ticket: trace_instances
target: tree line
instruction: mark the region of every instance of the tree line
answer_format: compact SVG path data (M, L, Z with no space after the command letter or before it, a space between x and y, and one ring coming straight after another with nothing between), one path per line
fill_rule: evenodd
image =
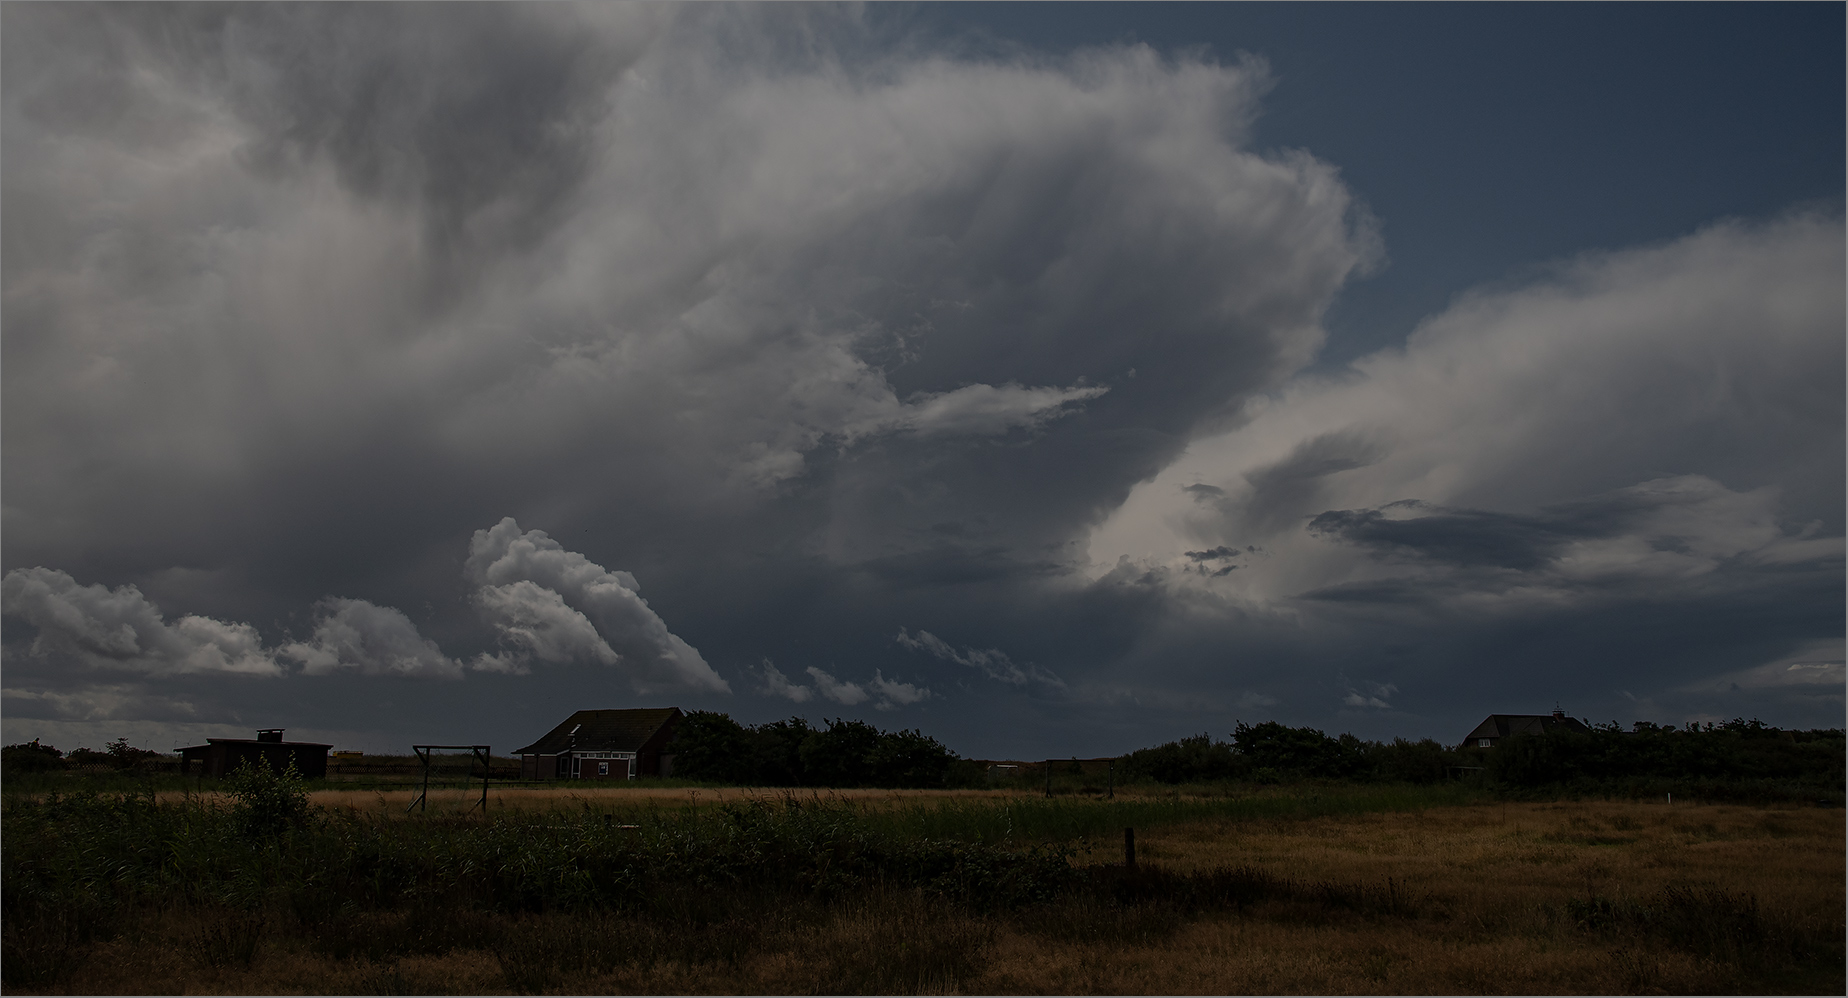
M804 787L938 788L971 783L981 777L980 767L959 757L936 740L915 730L883 731L862 721L833 719L818 727L799 717L751 726L742 725L724 713L692 710L683 716L666 751L673 754L673 773L677 777L747 786Z
M1542 734L1507 737L1488 749L1472 746L1446 747L1433 740L1364 741L1350 734L1332 736L1312 727L1289 727L1279 723L1237 724L1228 742L1203 734L1134 752L1125 758L1126 777L1167 784L1238 780L1272 782L1309 778L1425 783L1478 772L1494 783L1517 787L1655 780L1704 781L1773 781L1841 789L1844 782L1844 733L1843 729L1784 730L1756 720L1738 720L1676 727L1640 722L1630 731L1612 722L1581 731L1557 727Z

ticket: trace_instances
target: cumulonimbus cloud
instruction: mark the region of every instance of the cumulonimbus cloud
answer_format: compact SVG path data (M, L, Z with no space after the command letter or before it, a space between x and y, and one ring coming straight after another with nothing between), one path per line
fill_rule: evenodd
M597 565L582 554L569 551L541 530L523 531L511 516L492 527L474 532L464 573L476 584L475 605L503 636L525 653L546 661L586 660L620 668L639 692L683 689L729 692L729 684L716 674L695 649L673 633L638 593L639 584L630 573ZM504 659L489 657L477 666L499 670L513 669Z

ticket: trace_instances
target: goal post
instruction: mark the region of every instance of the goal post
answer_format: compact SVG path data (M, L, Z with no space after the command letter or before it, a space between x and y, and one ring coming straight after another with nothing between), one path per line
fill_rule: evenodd
M461 781L463 790L474 790L474 765L480 765L479 797L464 810L471 811L479 807L485 815L491 766L490 745L452 745L418 744L411 746L420 763L421 775L419 793L407 808L407 812L414 810L421 813L426 811L432 783L432 770L439 758L458 758L453 753L468 752L468 768ZM444 774L439 774L439 782Z

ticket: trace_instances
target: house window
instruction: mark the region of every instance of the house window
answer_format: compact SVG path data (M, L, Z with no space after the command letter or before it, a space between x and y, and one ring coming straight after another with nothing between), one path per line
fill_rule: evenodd
M1478 743L1479 747L1487 748L1492 747L1493 739L1484 737L1485 738L1479 738Z
M599 769L599 776L608 776L610 771L610 764L606 761L598 763Z

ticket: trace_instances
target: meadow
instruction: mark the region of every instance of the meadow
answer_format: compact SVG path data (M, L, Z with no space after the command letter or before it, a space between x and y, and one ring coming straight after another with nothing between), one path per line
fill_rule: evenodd
M1843 811L1830 808L1655 800L1506 800L1479 786L1317 784L1118 788L1116 796L985 791L773 791L644 785L610 790L496 788L487 815L462 812L459 792L422 814L405 814L400 789L307 791L272 781L232 793L7 793L4 805L4 977L8 993L1839 993L1843 988ZM1125 866L1123 828L1136 828L1137 864Z

